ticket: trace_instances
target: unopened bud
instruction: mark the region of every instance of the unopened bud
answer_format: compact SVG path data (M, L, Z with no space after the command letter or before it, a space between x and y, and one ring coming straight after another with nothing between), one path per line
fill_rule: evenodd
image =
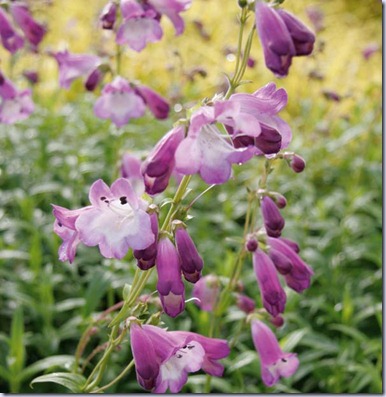
M305 168L306 162L305 164L305 160L301 157L295 154L294 154L290 162L290 165L293 170L297 173L298 173L302 172Z
M287 201L285 197L281 194L276 192L272 192L274 193L270 193L270 196L274 201L277 206L277 207L281 209L286 207L287 203Z
M250 252L255 252L258 247L258 242L255 236L250 234L247 236L247 240L245 246L246 250L247 250Z
M277 317L271 317L271 322L276 328L280 328L284 323L284 318L280 315L275 316Z

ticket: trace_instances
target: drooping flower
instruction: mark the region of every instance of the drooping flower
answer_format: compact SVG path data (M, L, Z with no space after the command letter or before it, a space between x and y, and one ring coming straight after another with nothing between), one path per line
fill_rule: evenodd
M135 91L131 86L128 81L117 75L113 81L105 86L102 91L102 95L97 100L94 106L94 111L97 117L104 119L110 119L118 128L128 123L131 118L137 118L142 116L145 112L145 103L142 98Z
M108 30L113 30L116 19L117 9L117 4L113 1L109 1L105 6L102 11L99 18L102 24L102 28Z
M196 283L201 276L201 271L203 267L204 263L202 257L200 256L194 243L188 232L181 222L177 224L175 231L175 241L178 254L179 254L182 272L186 280L192 283Z
M253 266L258 283L264 307L274 317L284 312L286 301L286 295L282 287L274 264L268 255L258 248L253 254Z
M35 21L30 12L26 3L20 2L10 2L10 11L15 21L19 26L27 39L35 49L39 45L43 38L46 32L46 30L43 25Z
M282 351L274 334L268 326L261 321L254 318L251 323L251 332L254 345L259 355L261 366L261 374L264 384L270 387L277 383L280 377L290 377L295 373L299 365L299 361L295 353L287 353Z
M165 135L156 145L152 151L143 163L141 169L145 183L146 191L149 195L154 195L165 190L169 182L170 177L174 169L175 163L175 153L178 147L184 138L185 134L185 127L181 125L174 128Z
M187 381L188 373L196 372L202 368L207 373L214 376L222 376L223 366L217 361L229 355L228 343L224 340L205 337L195 333L178 331L170 332L152 325L142 325L132 322L130 329L131 348L133 353L138 381L141 386L147 390L157 393L165 393L168 387L172 393L178 393Z
M272 250L278 251L281 255L281 257L286 257L290 263L291 267L288 272L285 272L285 276L286 284L291 288L298 292L301 292L309 287L311 281L311 277L314 273L310 266L305 263L299 256L295 250L284 240L280 238L276 238L268 237L268 244ZM279 269L280 266L279 261L273 257L272 258L276 261L276 265Z
M192 294L197 300L194 301L201 309L201 310L210 312L214 310L218 300L220 292L220 282L217 276L213 275L207 275L200 278L195 284L193 289Z
M157 119L164 119L168 117L169 113L170 107L167 101L161 96L153 90L143 85L137 85L135 88L137 92L142 98L146 104L149 109Z
M1 100L0 105L0 123L8 124L12 124L16 122L21 121L29 117L29 115L34 111L34 104L31 98L31 89L18 90L16 86L0 72L0 96Z
M172 317L175 317L183 311L185 307L185 288L182 280L180 259L176 248L167 236L162 236L159 241L157 249L156 266L158 277L157 287L165 313Z
M73 81L79 77L83 77L86 83L95 70L101 65L102 61L99 57L94 55L88 54L70 54L67 50L52 54L58 63L59 67L59 83L62 88L68 89Z
M0 36L3 47L13 54L19 49L23 47L24 43L24 39L19 35L13 27L5 11L0 6Z
M261 210L264 222L264 224L267 234L272 237L280 237L283 227L284 229L285 221L280 212L277 206L273 200L268 196L264 196L261 200Z
M291 14L281 9L276 10L265 2L260 0L256 0L255 5L256 26L263 49L266 66L276 75L280 77L286 76L292 61L292 57L302 55L309 55L312 51L315 38L314 34L305 26Z
M94 246L98 245L101 253L104 257L122 259L126 254L130 248L139 250L144 249L154 242L155 237L151 227L150 215L146 212L147 204L144 200L138 198L129 181L123 178L119 178L112 184L110 189L101 179L94 182L90 189L89 197L91 204L91 209L80 214L75 223L75 227L79 234L79 238L86 246Z

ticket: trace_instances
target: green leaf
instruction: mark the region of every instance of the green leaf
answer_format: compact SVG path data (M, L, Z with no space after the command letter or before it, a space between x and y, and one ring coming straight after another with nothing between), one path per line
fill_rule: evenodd
M91 314L97 307L102 297L108 288L110 284L110 278L109 274L103 271L96 271L93 276L88 287L86 292L85 297L86 302L83 308L82 315L84 318Z
M21 306L20 306L14 311L12 320L10 340L10 349L9 354L7 358L9 369L11 373L14 377L18 376L24 366L25 358L25 351L23 337L24 339L24 321L23 310Z
M82 391L82 388L86 381L86 380L82 375L69 373L65 372L56 372L58 373L53 373L46 375L44 375L34 379L30 384L31 388L33 384L38 383L44 383L49 382L59 384L65 387L74 393L78 393Z

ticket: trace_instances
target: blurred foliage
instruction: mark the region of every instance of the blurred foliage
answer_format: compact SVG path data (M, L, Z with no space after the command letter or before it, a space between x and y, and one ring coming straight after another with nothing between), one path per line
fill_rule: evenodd
M312 287L301 295L287 289L286 325L277 331L284 348L298 353L302 365L294 377L283 381L273 388L265 388L260 379L259 361L252 344L248 327L238 328L243 315L234 305L229 309L222 324L221 336L238 335L231 356L225 360L226 370L224 378L212 380L212 391L224 393L300 392L319 393L382 393L382 200L381 51L366 61L360 52L368 43L375 42L381 46L381 3L376 0L365 2L352 0L288 1L283 5L307 22L305 6L316 5L325 13L325 29L318 34L315 54L311 57L295 59L288 78L276 82L287 89L291 101L282 116L290 123L295 137L290 149L300 153L308 161L305 172L296 176L286 164L277 163L268 187L285 195L289 204L283 211L286 221L285 235L301 243L301 255L315 270ZM73 209L86 205L89 186L98 177L109 183L117 176L120 156L127 149L144 155L181 114L174 113L171 120L155 121L149 117L134 121L120 130L93 116L94 94L84 94L81 84L75 84L70 91L58 90L56 62L44 55L23 56L12 62L1 52L2 66L16 81L25 67L38 69L41 79L35 90L36 111L30 119L16 126L0 126L0 280L0 390L6 392L64 392L65 388L51 384L29 384L34 377L45 373L69 371L73 365L75 349L81 334L96 315L120 300L123 284L131 282L135 265L131 258L121 261L102 259L96 248L80 247L74 264L60 263L57 258L59 240L52 232L51 202ZM152 44L141 54L125 51L123 73L126 77L142 80L184 106L206 95L211 96L225 83L223 72L231 72L233 64L224 46L236 47L236 1L221 2L221 14L216 0L194 0L191 9L183 15L188 29L182 36L175 38L171 24L165 20L166 33L161 43ZM236 178L223 186L217 186L198 201L193 210L189 228L206 263L204 272L229 277L235 258L235 238L240 238L246 206L244 182L256 187L263 160L255 158L249 165L235 170ZM48 23L50 32L43 44L44 51L67 48L74 52L97 52L111 57L116 49L110 34L97 31L96 18L105 1L99 0L85 6L85 2L35 0L30 2L40 19ZM162 318L168 327L208 333L211 316L190 303L187 312L176 319ZM258 64L245 75L254 82L242 88L249 93L274 78L264 67L257 38L251 51ZM132 358L126 342L113 356L104 380L111 380ZM261 302L249 258L244 265L242 278L246 293ZM133 372L108 392L141 392ZM97 324L84 358L106 340L107 328ZM184 392L203 392L206 381L205 374L191 375ZM339 102L330 100L322 93L327 90L335 91L341 98ZM203 190L204 184L194 177L192 186L195 191ZM207 76L191 75L196 67L203 68ZM153 280L147 292L155 290ZM71 382L62 375L61 382Z

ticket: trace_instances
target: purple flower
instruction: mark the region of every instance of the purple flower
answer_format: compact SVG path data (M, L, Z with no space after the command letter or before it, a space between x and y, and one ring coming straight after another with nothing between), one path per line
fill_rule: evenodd
M179 255L175 247L168 237L165 236L160 238L157 249L156 266L158 275L157 290L158 290L165 313L172 317L175 317L183 311L185 307L185 288L181 276L181 268Z
M111 186L111 190L102 180L98 180L91 186L89 196L92 208L80 214L75 223L75 227L79 234L79 238L86 246L94 246L98 245L101 253L104 257L122 259L126 254L130 248L139 250L144 249L154 242L155 237L151 227L150 215L146 212L147 204L145 201L138 198L128 180L119 177Z
M318 32L324 29L324 14L322 10L316 6L311 5L306 7L306 11L307 15L311 22L316 32Z
M113 1L109 1L105 6L103 9L99 18L102 24L102 28L108 30L113 30L116 19L117 9L117 4Z
M262 379L265 385L272 386L278 382L280 377L290 377L295 373L299 365L299 361L295 353L286 353L282 351L274 334L269 327L259 320L255 319L251 323L251 331L254 345L260 357Z
M32 84L37 84L39 80L39 76L37 72L38 71L32 70L26 70L23 72L23 76Z
M312 52L315 37L313 33L292 15L285 11L280 9L276 10L265 2L260 0L256 0L255 7L256 26L263 49L266 65L273 73L279 77L287 76L292 60L292 56L307 55Z
M280 212L277 206L273 200L268 196L264 196L261 201L261 210L264 222L264 224L267 234L272 237L280 237L283 227L284 229L285 221Z
M201 310L210 312L214 310L215 306L216 306L220 291L220 283L218 277L214 275L206 275L208 276L201 277L194 285L192 293L193 296L199 300L194 302L201 308Z
M258 248L253 254L253 265L265 309L274 317L284 312L286 301L286 295L280 283L275 266L269 256Z
M232 163L241 164L249 160L254 154L253 148L244 148L236 149L229 140L227 136L222 135L218 128L212 123L216 123L215 108L207 106L201 108L193 114L187 136L180 144L175 154L176 170L181 173L187 175L198 173L207 184L220 184L225 182L230 178L232 170ZM220 113L218 121L223 122L228 119L233 126L238 115L237 113L232 117L224 117L225 109Z
M160 16L155 9L151 6L139 3L135 0L121 0L121 10L123 18L123 21L117 32L116 41L119 45L127 44L129 47L138 52L142 51L149 42L157 42L162 38L163 34L159 21Z
M31 43L34 48L36 48L42 40L46 32L44 26L35 21L31 15L27 5L21 2L12 2L10 5L10 11L15 21L19 26L23 32L28 41Z
M153 233L155 237L155 241L150 245L146 248L141 250L134 250L133 253L134 256L137 260L137 266L143 270L147 270L154 266L156 259L157 255L158 237L158 216L156 212L152 212L150 215L151 221L151 228Z
M175 240L177 251L180 257L181 269L184 276L186 280L192 283L196 283L201 276L201 271L204 264L203 260L199 254L195 245L192 239L189 234L185 228L182 224L177 225L175 232Z
M143 116L145 109L145 104L143 100L135 91L131 86L128 81L119 76L117 76L111 83L106 85L102 91L102 95L97 100L94 106L94 111L97 117L104 119L109 118L118 128L128 123L131 118L137 118Z
M144 193L145 189L143 177L141 171L141 161L136 157L126 152L122 157L120 170L120 174L122 178L128 179L130 183L136 192L137 196L141 196Z
M3 47L9 51L9 52L14 53L19 49L23 47L24 43L23 39L15 30L11 24L7 15L1 6L0 8L0 36Z
M255 301L249 297L243 294L239 293L237 293L236 296L236 303L238 308L248 314L254 311L255 309Z
M280 252L284 256L288 259L292 266L288 273L285 274L285 278L287 286L298 292L301 292L306 289L310 286L310 281L311 277L314 273L310 266L303 262L296 252L290 245L281 239L277 238L268 237L268 244L271 250L275 250Z
M141 169L145 183L146 191L149 195L154 195L165 190L168 184L175 165L175 153L178 147L184 138L185 134L185 126L177 126L167 133L156 145L153 150L142 164Z
M154 91L147 87L142 85L139 85L135 88L137 93L141 96L144 101L149 109L157 119L164 119L168 117L169 113L170 107L168 103L164 98Z
M63 51L52 54L58 63L59 67L59 83L62 88L68 89L74 80L80 77L84 77L86 83L90 77L97 68L101 65L102 61L98 56L86 54L71 54L67 51Z
M27 89L23 90L18 90L15 85L0 72L0 95L1 99L0 106L0 123L8 124L12 124L16 122L21 121L29 117L29 115L34 111L34 104L31 98L31 90Z
M289 164L294 171L294 172L298 173L302 172L305 168L306 163L305 162L305 161L301 156L294 154L291 159Z
M202 368L207 373L214 376L222 376L223 366L217 361L229 355L229 347L225 340L210 338L191 332L184 332L178 331L172 332L150 325L139 325L132 321L130 329L131 348L133 353L138 381L143 388L158 393L165 393L168 387L172 393L178 393L187 381L188 373L196 372Z
M374 42L370 42L372 43L368 43L362 50L362 55L363 57L366 61L370 59L376 52L380 51L380 47L378 43Z

